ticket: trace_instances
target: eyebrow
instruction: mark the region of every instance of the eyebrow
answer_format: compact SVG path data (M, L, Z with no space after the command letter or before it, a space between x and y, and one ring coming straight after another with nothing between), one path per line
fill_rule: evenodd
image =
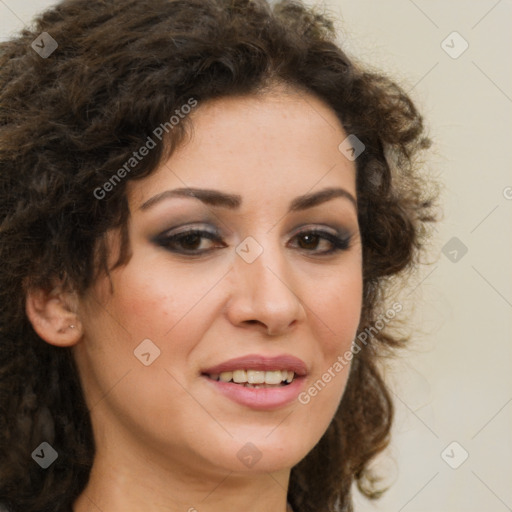
M241 195L231 194L212 189L186 188L170 189L160 193L148 199L140 206L140 210L147 210L163 200L175 198L195 198L210 206L222 207L230 209L238 209L242 203ZM290 204L289 211L299 211L314 207L320 204L336 198L343 198L347 199L357 208L357 202L355 197L349 192L342 188L327 188L317 192L305 194L294 199Z

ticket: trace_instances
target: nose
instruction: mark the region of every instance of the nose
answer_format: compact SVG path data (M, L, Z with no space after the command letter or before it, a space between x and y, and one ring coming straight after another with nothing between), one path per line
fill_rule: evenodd
M302 321L306 317L304 305L299 295L299 284L292 278L293 274L290 262L286 262L286 257L277 250L271 252L265 248L263 252L253 263L248 263L238 256L236 256L232 274L232 292L227 307L227 315L232 324L239 327L253 327L269 335L277 335L287 333Z

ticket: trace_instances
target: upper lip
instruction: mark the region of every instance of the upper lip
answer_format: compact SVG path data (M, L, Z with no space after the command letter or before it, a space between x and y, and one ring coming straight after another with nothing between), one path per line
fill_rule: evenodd
M201 371L204 374L219 374L223 372L238 370L242 369L247 370L258 370L262 371L283 370L293 371L298 376L303 376L307 374L307 368L305 362L294 356L286 354L284 355L269 357L257 354L252 354L231 359Z

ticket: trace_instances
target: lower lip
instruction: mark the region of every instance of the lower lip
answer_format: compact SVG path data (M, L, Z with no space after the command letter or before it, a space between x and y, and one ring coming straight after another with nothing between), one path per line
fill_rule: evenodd
M216 381L205 376L204 377L216 390L236 403L258 410L270 410L280 408L290 404L296 400L304 385L305 377L295 377L293 381L289 384L278 387L264 388L251 388L241 385L229 382Z

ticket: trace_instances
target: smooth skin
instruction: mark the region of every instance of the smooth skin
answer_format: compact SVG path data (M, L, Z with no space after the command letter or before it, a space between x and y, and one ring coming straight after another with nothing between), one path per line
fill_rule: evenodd
M352 344L359 324L362 296L361 243L357 216L355 166L337 148L347 136L335 113L320 99L302 92L279 89L258 96L230 97L199 104L191 116L193 130L189 138L149 177L128 183L127 195L130 208L129 232L132 257L126 265L111 272L114 293L105 275L81 296L57 287L50 293L32 289L27 298L27 314L41 338L54 345L72 347L91 416L97 451L89 483L74 505L74 512L224 512L230 510L285 512L290 471L317 443L330 423L343 394L349 371L348 365L305 405L298 401L274 410L254 410L222 396L200 372L207 367L247 354L277 355L290 354L304 360L308 369L304 390L316 382ZM208 204L196 197L177 197L165 192L186 188L208 189L240 197L235 201ZM264 250L251 264L246 262L234 249L251 236ZM133 353L145 338L157 346L161 354L147 367ZM292 200L327 189L338 191L300 209L288 211ZM236 455L250 441L261 454L261 459L249 468ZM119 243L118 232L109 233L111 264L116 260ZM336 251L332 235L341 239ZM182 235L191 230L206 232Z

